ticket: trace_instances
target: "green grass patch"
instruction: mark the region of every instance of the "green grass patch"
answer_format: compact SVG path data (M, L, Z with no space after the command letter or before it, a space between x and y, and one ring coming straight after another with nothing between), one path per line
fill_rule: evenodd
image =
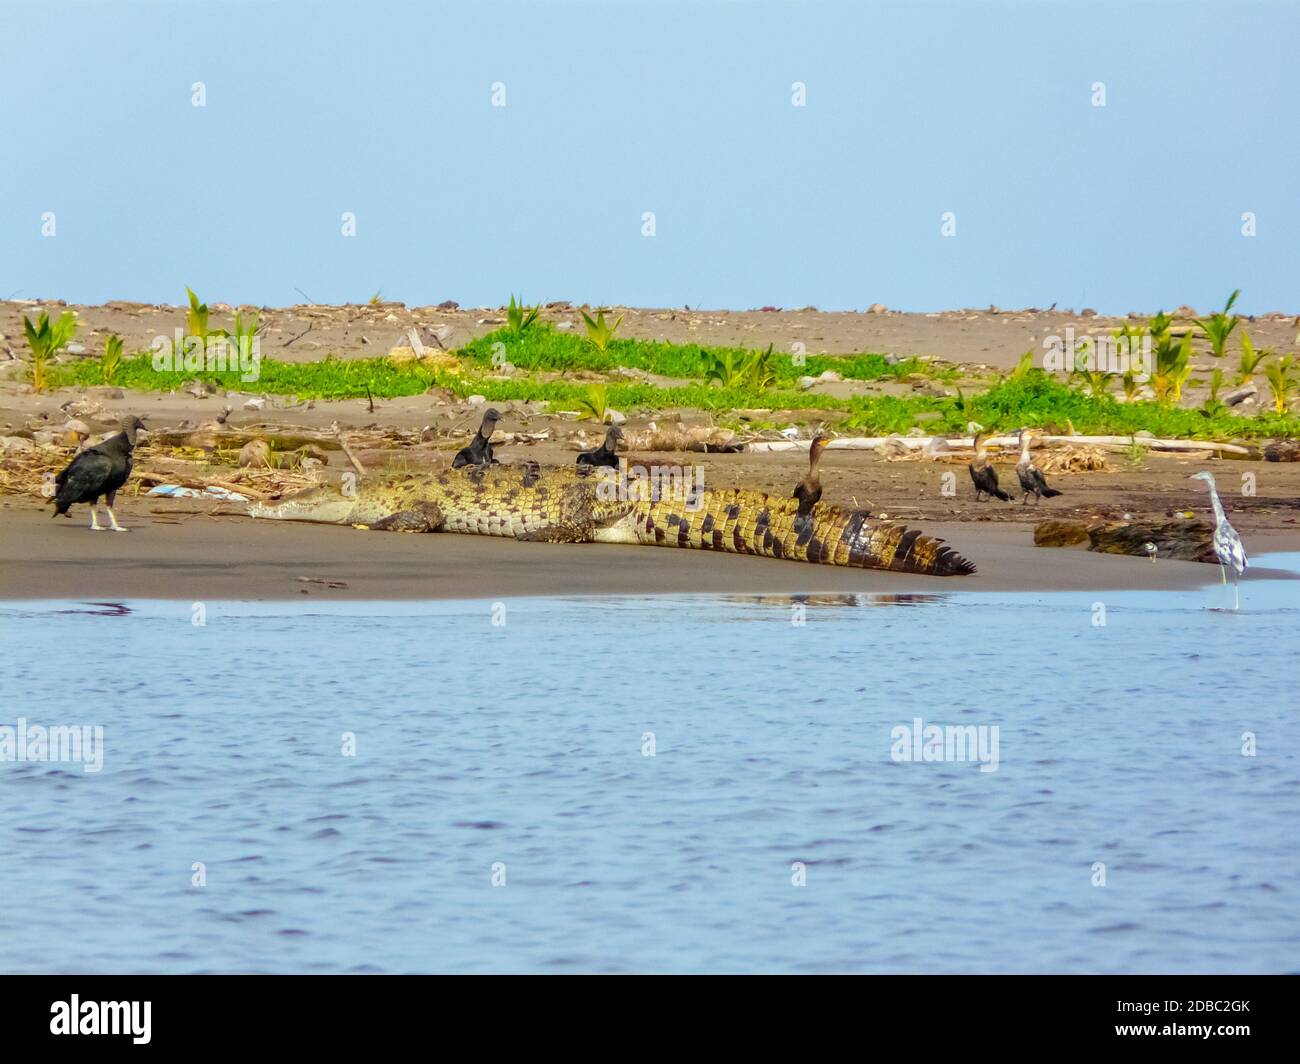
M938 434L965 433L967 422L975 421L991 432L1008 432L1025 426L1063 434L1072 426L1075 432L1088 435L1131 435L1142 430L1164 438L1217 439L1300 436L1300 417L1270 413L1252 418L1224 412L1209 414L1199 409L1185 409L1148 402L1119 403L1112 395L1091 396L1035 369L1018 380L1007 379L979 395L965 398L897 397L889 396L850 400L851 412L843 426L872 435L908 432L918 414L939 413L942 417L927 423L927 428Z
M724 387L698 382L667 388L641 382L606 382L605 402L624 412L649 409L696 408L722 414L739 409L842 411L848 417L837 427L872 435L907 432L918 424L917 415L939 415L924 423L928 432L962 434L971 420L996 433L1026 427L1062 432L1127 435L1146 429L1159 437L1217 439L1300 436L1300 416L1272 413L1247 418L1221 410L1182 409L1150 402L1119 403L1111 394L1091 396L1035 369L1017 379L1006 379L982 394L968 397L894 396L838 399L780 388ZM461 398L478 393L493 401L548 402L554 410L578 410L589 396L587 383L557 379L544 381L522 375L499 379L435 370L415 362L395 365L382 358L291 363L262 358L258 381L242 382L238 369L223 373L157 372L148 354L123 359L113 375L116 386L148 391L175 391L196 377L232 391L296 396L305 399L387 398L422 394L432 387L446 388ZM103 382L100 362L89 360L71 365L50 367L51 387L96 386ZM688 348L640 344L669 349L672 357L683 357ZM609 354L615 358L620 341L613 342Z
M628 339L611 339L603 352L582 336L558 330L548 323L519 335L508 329L500 329L473 340L457 353L463 358L485 366L491 365L499 343L504 347L504 358L518 370L529 372L564 372L576 370L607 372L620 368L636 369L661 376L684 379L704 379L714 356L724 357L729 353L738 361L754 354L752 349L708 346ZM776 387L794 385L801 376L816 376L826 370L834 370L847 379L862 380L894 379L925 371L925 364L914 358L891 365L884 355L867 353L847 356L806 355L803 365L796 365L794 356L779 353L770 361Z
M433 387L444 387L461 397L479 393L491 401L543 401L577 410L578 401L587 397L587 383L558 380L542 381L522 376L492 379L433 370L415 362L394 365L385 358L340 360L328 358L320 362L294 363L262 358L258 380L245 383L237 369L224 372L155 371L150 354L123 359L113 377L116 386L148 391L176 391L195 378L213 383L219 390L297 396L302 399L339 399L365 397L387 398L421 394ZM608 382L607 404L622 410L644 407L693 407L710 410L763 407L787 409L848 408L848 402L799 392L713 387L701 383L667 388L639 382ZM54 387L94 386L103 383L100 363L88 361L51 369Z
M298 396L304 399L340 399L367 396L367 387L375 397L391 397L421 394L431 386L431 376L406 366L395 366L383 358L348 360L328 358L319 362L295 363L262 358L258 380L244 382L238 369L222 372L158 371L153 368L151 355L145 354L122 360L114 375L114 384L120 387L151 391L176 391L195 379L211 382L223 390ZM84 362L73 365L54 367L52 377L55 387L93 386L102 383L100 365L96 362Z

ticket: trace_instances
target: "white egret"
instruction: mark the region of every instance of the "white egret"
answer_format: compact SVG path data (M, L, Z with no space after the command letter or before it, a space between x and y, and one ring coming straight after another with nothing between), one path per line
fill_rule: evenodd
M1239 609L1239 579L1248 566L1248 560L1240 537L1227 519L1217 491L1214 477L1210 472L1202 471L1188 478L1206 481L1209 487L1210 498L1216 521L1212 542L1213 548L1220 564L1222 581L1226 584L1226 570L1230 567L1234 574L1234 609Z

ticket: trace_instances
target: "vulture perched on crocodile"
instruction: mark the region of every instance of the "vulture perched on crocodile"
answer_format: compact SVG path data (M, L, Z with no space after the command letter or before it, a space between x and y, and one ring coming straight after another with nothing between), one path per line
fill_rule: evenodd
M624 439L624 433L618 426L612 425L608 429L604 442L600 447L579 453L576 460L576 465L599 467L618 468L617 446L618 442Z
M459 468L469 465L482 467L498 464L493 455L490 439L500 418L499 412L494 408L489 408L484 414L479 430L471 442L457 453L452 464L452 468Z

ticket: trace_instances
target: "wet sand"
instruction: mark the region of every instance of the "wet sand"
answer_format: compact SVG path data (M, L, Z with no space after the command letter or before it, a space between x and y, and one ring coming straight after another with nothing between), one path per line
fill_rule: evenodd
M120 520L132 530L123 534L88 531L82 507L76 520L55 520L35 507L11 507L0 513L0 598L241 600L505 598L518 596L675 593L775 594L876 592L901 594L979 591L1111 590L1194 587L1219 580L1217 568L1203 564L1100 555L1077 549L1034 548L1030 526L927 522L925 532L943 537L980 567L976 576L941 578L823 566L689 550L632 546L525 544L487 537L363 532L352 528L191 513L165 518L149 512L153 500L133 499L118 507ZM1255 550L1300 550L1300 536L1288 532L1258 535L1251 546ZM343 589L299 578L346 583Z

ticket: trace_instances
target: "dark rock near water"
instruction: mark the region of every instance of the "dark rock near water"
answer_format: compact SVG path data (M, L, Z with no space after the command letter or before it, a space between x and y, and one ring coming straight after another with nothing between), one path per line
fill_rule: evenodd
M1088 526L1082 521L1048 520L1039 523L1034 530L1034 546L1047 547L1065 547L1089 541Z
M1212 545L1213 525L1200 520L1175 520L1164 522L1101 521L1088 524L1083 522L1053 520L1041 522L1035 529L1034 540L1036 546L1063 547L1088 542L1088 549L1095 552L1150 557L1149 544L1155 544L1157 558L1216 563Z
M1267 461L1276 462L1293 462L1300 461L1300 441L1292 439L1271 441L1263 448L1263 456Z

